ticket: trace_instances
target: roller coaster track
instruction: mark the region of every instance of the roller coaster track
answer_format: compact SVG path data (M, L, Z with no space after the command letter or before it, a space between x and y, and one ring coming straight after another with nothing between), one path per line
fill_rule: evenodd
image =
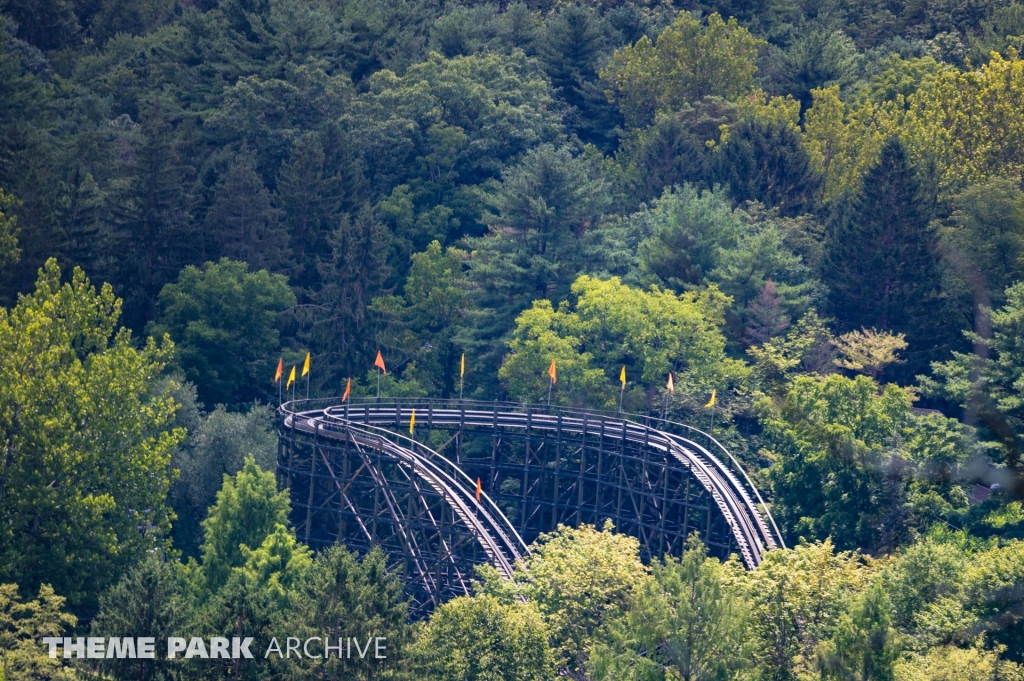
M647 416L520 404L414 399L375 401L299 400L280 407L279 473L282 485L292 488L293 521L307 542L324 544L338 541L364 548L382 544L414 585L414 608L430 609L449 596L468 592L474 563L488 561L506 578L528 553L527 542L559 525L610 519L622 530L638 536L648 558L681 551L686 536L695 530L722 556L735 550L749 569L759 565L767 551L782 545L782 538L763 500L737 461L715 438L693 427ZM454 460L441 452L454 448ZM415 412L416 428L409 428Z

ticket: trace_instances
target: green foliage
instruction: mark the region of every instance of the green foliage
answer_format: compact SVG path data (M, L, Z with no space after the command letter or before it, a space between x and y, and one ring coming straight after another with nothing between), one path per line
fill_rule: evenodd
M758 678L775 681L804 678L816 673L816 652L819 644L829 638L852 597L862 591L875 571L857 552L836 552L830 539L815 543L802 543L789 550L770 552L757 570L750 573L747 581L750 603L748 616L754 660L757 666Z
M217 494L217 499L203 523L205 538L201 547L202 557L202 576L207 589L214 592L226 582L234 569L244 567L263 568L251 561L270 561L289 555L293 550L286 535L278 533L277 527L285 528L288 522L289 498L288 489L278 492L274 474L262 471L251 457L247 457L241 470L233 478L225 475L223 486Z
M673 191L667 190L655 204L653 208L634 215L631 220L637 230L648 237L637 249L642 266L665 284L679 290L701 283L717 265L720 250L734 247L744 230L742 215L734 211L722 192L702 191L691 185L686 185Z
M962 406L978 409L985 426L1002 443L1006 461L1016 472L1022 467L1020 454L1024 440L1024 403L1020 396L1020 387L1024 370L1024 355L1021 344L1024 333L1024 283L1017 283L1005 291L1006 306L989 312L992 332L989 338L967 331L968 338L988 351L988 355L975 356L964 353L953 353L953 360L933 364L933 377L921 377L921 385L926 394L942 397Z
M197 556L202 539L201 523L209 507L213 505L225 475L231 476L241 470L247 456L251 456L261 469L272 472L276 467L277 438L273 429L274 415L269 406L253 404L246 413L228 412L221 404L208 414L198 417L191 426L188 440L176 449L171 466L179 471L178 478L171 487L170 500L177 516L173 531L175 546L187 556Z
M170 636L180 636L187 623L188 607L181 595L182 587L180 565L151 553L134 566L113 586L100 597L100 612L90 625L92 636L127 638L148 636L159 642ZM174 661L166 660L161 654L158 659L105 659L99 663L104 672L117 681L135 680L148 681L163 678L177 666Z
M808 308L819 287L799 257L791 251L787 243L787 222L774 211L765 211L757 204L752 205L750 213L734 209L720 190L700 192L690 184L664 194L654 207L631 216L630 228L643 237L637 248L642 280L651 280L679 291L688 290L703 284L714 284L732 298L731 324L741 326L733 330L733 337L745 340L742 326L750 326L749 332L757 336L754 325L768 323L766 319L754 320L758 315L768 314L765 305L778 307L777 315L802 313ZM773 287L766 297L756 304L770 279Z
M549 88L537 64L518 50L509 56L494 54L448 58L432 53L427 60L409 68L401 77L388 70L378 72L369 79L369 91L357 99L344 117L354 137L360 139L360 151L371 184L386 193L401 183L402 178L408 176L416 212L427 212L442 199L452 204L459 234L472 231L481 209L471 194L458 189L458 185L476 185L498 176L502 168L520 159L530 148L541 142L556 142L561 132ZM428 231L412 243L413 250L422 250L432 240L448 241L447 225L443 232Z
M140 329L157 315L157 299L164 286L173 281L183 266L200 262L198 231L188 218L188 198L183 186L193 171L184 163L166 103L158 99L140 112L141 124L127 133L125 143L131 145L133 153L119 170L125 176L113 185L104 202L110 214L105 255L111 261L104 264L112 283L125 300L125 321L130 328ZM218 227L226 229L230 218L217 212ZM69 201L80 204L81 198L68 196Z
M406 621L407 605L402 590L403 585L395 573L387 571L387 555L377 547L361 559L343 547L336 545L326 549L315 557L307 573L297 587L296 607L289 619L289 626L298 636L305 630L312 636L330 636L335 639L349 635L378 636L386 639L388 661L358 657L311 661L306 678L327 680L341 678L365 681L390 678L401 673L411 639L411 629ZM440 652L440 648L430 645L424 650ZM444 642L465 641L466 637L457 637Z
M343 198L342 194L346 183L340 172L333 174L319 134L315 132L307 132L297 140L287 161L283 162L277 177L277 203L281 209L289 237L288 247L294 264L289 270L289 279L293 287L301 289L308 295L319 288L320 280L317 265L317 255L329 252L328 238L339 221Z
M354 217L345 216L329 238L330 253L317 260L322 287L317 293L308 315L308 334L318 357L325 365L316 374L317 381L336 386L349 377L360 375L372 362L378 347L373 334L377 327L369 306L374 298L387 292L385 285L390 274L388 259L392 236L369 205L363 205Z
M875 583L867 588L861 596L854 601L848 612L841 616L831 639L820 646L818 654L822 677L826 679L856 679L860 681L887 681L893 678L893 666L898 650L895 640L895 632L891 626L891 606L881 583Z
M945 257L962 280L964 289L975 295L988 295L994 304L1003 304L1005 290L1020 278L1024 260L1024 195L1017 180L1008 178L994 178L986 182L970 187L956 196L953 201L953 211L940 229L940 233Z
M206 217L207 232L218 246L218 250L236 261L246 262L256 270L280 271L287 260L287 243L284 232L277 227L281 216L271 203L271 197L255 167L256 159L244 146L241 151L231 158L228 167L213 190L213 200Z
M16 198L10 194L6 194L0 188L0 267L5 267L14 263L19 259L20 253L17 244L18 230L16 226L17 220L16 215L9 215L11 208L16 208L19 204Z
M0 678L15 681L20 679L67 680L78 678L72 670L64 666L60 659L51 659L42 641L44 637L60 636L77 624L77 617L63 611L65 599L55 594L52 588L47 584L40 585L38 599L22 602L17 584L0 584Z
M0 577L33 595L47 582L84 616L110 584L95 626L102 632L181 626L201 634L276 636L370 627L390 637L387 665L350 661L185 661L178 667L89 666L88 673L135 677L224 678L579 677L599 671L588 657L603 640L609 675L666 678L1018 678L1020 645L1021 432L1022 176L1023 10L1010 0L857 0L821 3L739 0L529 2L464 6L416 0L309 2L302 0L5 0L0 6L0 295L9 308L0 319ZM626 365L625 409L660 411L666 371L677 371L671 417L706 424L708 393L717 388L716 425L726 419L729 447L748 462L790 535L893 556L875 561L819 543L769 553L760 569L743 574L689 552L682 562L652 560L655 575L645 575L629 545L596 560L611 535L589 531L527 568L506 586L486 578L483 597L460 600L434 622L408 628L399 585L379 551L361 560L338 548L312 558L287 529L287 503L268 474L240 471L246 453L267 471L275 464L268 409L274 360L313 351L312 395L338 394L351 376L354 394L398 396L455 396L461 353L467 353L466 397L545 400L551 359L558 363L554 402L613 408ZM912 414L909 391L833 374L840 352L844 369L910 382L916 372L929 406L962 411L962 421ZM117 322L176 340L183 387L166 370L170 345L133 343ZM722 622L729 644L702 666L701 625ZM201 516L211 503L203 565L178 566L167 532L186 555L199 553ZM78 273L62 288L52 256L112 285L95 294ZM4 678L64 674L25 643L31 663ZM968 504L967 491L999 480L988 501ZM742 638L729 612L750 609ZM406 656L415 633L432 631L416 643L418 670ZM900 333L910 345L885 372ZM380 348L390 373L369 369ZM460 658L461 638L481 644Z
M418 637L414 653L422 677L442 681L543 681L554 677L555 668L552 650L548 645L546 626L535 604L518 602L504 603L494 596L481 595L474 597L459 597L440 606Z
M570 286L585 266L585 253L580 240L594 224L608 204L607 185L588 158L572 155L569 149L543 145L528 154L520 164L505 171L500 184L485 198L490 209L482 218L490 229L488 235L468 241L472 251L469 267L478 312L471 317L474 327L467 345L491 373L497 370L505 341L517 315L537 300L557 301L568 295Z
M753 36L733 18L724 20L716 13L709 16L705 25L688 13L681 12L673 24L665 29L653 44L645 35L636 44L617 51L601 76L611 84L613 93L628 124L637 127L648 124L658 111L678 111L684 104L696 102L707 96L716 96L734 100L753 91L757 50L766 43Z
M536 604L546 624L558 669L581 674L586 668L588 653L603 625L625 612L632 591L647 576L647 569L640 563L637 539L615 533L609 520L600 532L594 526L582 525L577 528L561 526L554 533L541 535L528 558L517 566L510 582L502 584L496 572L492 570L484 586L485 594L494 594L511 603L516 597L524 597Z
M830 536L840 549L859 547L874 551L888 551L911 538L914 525L928 521L930 514L950 516L966 509L967 496L955 483L958 468L970 457L961 424L937 415L918 417L910 415L910 398L905 391L890 383L881 389L870 379L861 375L853 379L834 375L823 378L796 376L784 401L777 406L765 400L761 404L766 443L777 458L770 474L776 498L772 511L790 537L822 540Z
M824 271L829 273L830 311L840 320L841 330L871 328L905 334L918 359L909 363L908 372L921 368L923 357L934 355L948 337L940 323L942 304L936 248L936 236L929 226L928 209L913 167L909 164L903 145L891 139L883 148L878 161L867 174L861 191L830 226L825 241Z
M662 386L670 370L677 375L677 382L683 390L700 391L741 379L746 373L742 364L725 356L725 340L720 330L727 299L714 289L677 295L654 288L646 292L623 285L617 277L604 281L583 275L573 285L574 305L562 304L556 312L547 301L540 301L517 319L517 328L499 376L507 382L509 393L524 401L540 401L546 396L548 385L547 369L553 357L557 361L558 381L553 392L553 401L602 406L613 398L611 388L624 364L633 383L649 388ZM642 390L637 399L646 399Z
M405 295L376 299L372 306L384 316L392 318L397 328L391 331L385 345L399 347L418 358L413 371L406 369L405 375L428 387L431 393L448 398L458 393L458 375L462 348L456 339L456 334L467 317L468 290L465 266L469 253L452 247L443 251L439 242L434 240L425 251L413 255L405 287Z
M0 473L0 576L18 582L24 590L49 582L77 608L92 606L97 590L116 580L122 570L144 552L162 544L172 518L165 500L172 477L169 464L172 451L186 433L171 428L176 405L166 390L153 392L153 381L168 363L173 350L166 338L160 346L151 339L141 350L134 347L128 330L115 331L121 305L107 284L98 293L79 268L63 286L59 266L52 260L40 271L34 294L23 297L13 309L0 311L0 381L4 386L0 400L0 447L3 451Z
M859 73L861 60L853 40L841 30L826 25L810 23L801 27L792 43L783 50L773 52L769 58L766 70L770 76L775 90L793 95L800 103L801 113L812 105L812 90L835 85L844 88L854 83Z
M952 646L939 646L922 655L916 655L908 660L900 660L894 667L894 678L899 681L1008 681L1019 679L1022 673L1020 666L1010 661L1000 659L998 650L988 650L982 647L963 648Z
M782 214L792 216L811 211L820 182L802 142L799 130L787 122L748 118L729 128L728 136L712 157L708 174L713 181L729 188L730 196L737 202L756 201L779 209Z
M724 564L706 555L706 548L694 537L689 540L681 559L668 558L651 566L651 577L637 585L624 617L608 625L606 636L596 640L590 662L594 679L652 680L675 676L682 679L730 679L745 666L747 655L746 617L748 606L741 586L736 579L742 568L735 562Z
M246 402L264 393L273 375L274 353L280 348L277 315L295 304L295 298L282 275L270 275L264 270L249 272L247 263L225 259L217 263L207 263L202 270L191 266L182 270L176 283L166 285L160 294L161 316L147 329L150 334L169 334L178 344L178 362L188 379L197 386L200 399L207 404Z

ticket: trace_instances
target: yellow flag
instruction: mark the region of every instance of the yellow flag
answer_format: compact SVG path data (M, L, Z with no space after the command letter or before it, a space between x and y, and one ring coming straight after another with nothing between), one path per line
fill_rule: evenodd
M350 395L351 389L351 378L348 378L345 390L342 397L342 401L343 403L347 400Z
M709 402L705 405L706 408L710 408L714 406L716 401L716 391L717 390L713 389Z
M303 366L301 376L305 376L309 373L310 369L310 363L311 357L310 352L307 352Z
M279 358L279 362L276 369L274 378L274 382L277 383L281 379L283 372L283 358Z
M551 384L555 384L557 381L556 360L553 358L550 366L548 372L551 382Z
M667 389L669 393L674 393L674 383L672 373L671 375L671 371L668 375L667 385Z
M291 384L295 381L296 377L296 368L294 365L291 369L286 385L286 389L290 388Z
M460 378L464 376L465 370L465 353L462 353L461 359L460 370Z
M624 365L623 364L620 374L620 381L624 390L626 383L626 369Z
M413 435L415 427L416 417L415 409L413 409L411 415L409 426L410 435Z

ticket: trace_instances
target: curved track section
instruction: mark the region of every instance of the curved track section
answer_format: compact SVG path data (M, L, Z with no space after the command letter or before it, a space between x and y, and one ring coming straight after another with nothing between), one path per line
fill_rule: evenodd
M681 554L688 536L696 531L713 554L723 557L736 552L750 569L759 565L765 552L781 544L781 538L758 493L733 457L712 437L688 426L643 416L514 404L429 400L357 401L339 405L336 400L303 400L280 407L279 473L281 485L292 488L293 521L308 544L322 545L340 541L362 552L381 545L408 583L415 615L429 610L451 596L468 593L475 565L487 561L505 576L528 551L526 544L559 525L615 523L617 530L638 537L645 559ZM724 454L732 468L713 452Z

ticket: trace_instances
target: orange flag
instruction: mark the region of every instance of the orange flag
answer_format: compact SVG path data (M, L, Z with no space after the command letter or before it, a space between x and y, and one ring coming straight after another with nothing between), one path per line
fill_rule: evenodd
M344 392L341 400L343 403L347 400L350 395L351 389L351 378L348 378L346 388Z
M550 366L548 372L552 384L557 383L556 360L553 358Z
M274 377L274 382L279 382L283 374L283 357L278 359L279 360Z
M674 386L673 377L670 371L668 376L667 389L669 393L674 393Z
M374 366L378 368L385 374L387 373L384 361L382 357L381 351L379 350L375 359Z
M475 494L477 502L480 502L482 493L482 487L480 478L478 478L476 485L476 492Z

